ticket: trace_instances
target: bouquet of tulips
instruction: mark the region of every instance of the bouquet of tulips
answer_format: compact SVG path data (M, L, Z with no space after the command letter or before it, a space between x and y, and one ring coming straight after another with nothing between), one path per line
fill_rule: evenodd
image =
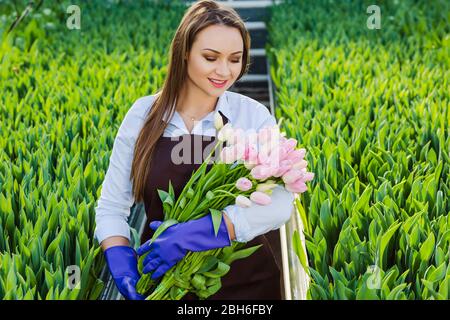
M308 163L304 158L306 149L296 149L297 141L293 138L288 139L280 131L278 125L265 127L258 131L245 131L228 124L223 126L220 116L216 114L215 125L218 132L217 138L218 142L205 160L193 174L177 199L169 182L169 191L158 190L164 209L164 221L158 228L152 238L152 241L173 224L199 218L211 213L216 235L222 219L222 211L226 206L235 204L242 207L248 207L254 204L265 205L270 203L272 189L278 184L283 185L289 192L302 193L307 190L306 182L311 181L315 175L306 169ZM189 292L194 292L200 299L205 299L218 291L221 287L221 279L230 269L230 265L234 260L248 257L261 246L256 246L244 249L245 243L232 242L232 246L200 252L190 252L180 261L156 281L151 279L151 274L142 274L144 254L139 259L138 267L142 276L137 285L137 289L140 294L146 295L148 300L179 300Z

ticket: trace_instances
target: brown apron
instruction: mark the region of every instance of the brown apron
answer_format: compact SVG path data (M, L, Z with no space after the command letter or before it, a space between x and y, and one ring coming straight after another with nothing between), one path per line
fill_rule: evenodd
M192 158L195 149L201 146L202 151L216 139L212 137L190 134L185 134L181 140L173 140L169 137L160 137L155 147L149 176L144 189L144 202L147 219L141 239L141 244L151 238L154 232L148 227L149 221L164 220L162 203L156 189L168 190L169 179L173 186L177 198L194 171L201 165ZM214 300L221 299L271 299L278 300L282 299L281 254L279 232L274 230L260 236L247 243L246 247L264 244L253 254L247 258L234 261L229 272L222 279L222 288L208 299ZM179 143L188 143L191 151L191 160L187 163L175 164L171 159L172 148ZM189 300L194 300L198 299L195 294L189 293L182 299ZM227 118L219 111L224 123L228 122Z

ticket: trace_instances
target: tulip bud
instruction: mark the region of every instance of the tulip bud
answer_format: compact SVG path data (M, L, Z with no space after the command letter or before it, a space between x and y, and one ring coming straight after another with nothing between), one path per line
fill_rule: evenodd
M274 188L278 185L274 183L260 183L262 184L258 184L256 188L256 191L265 192Z
M214 193L212 191L208 191L206 194L206 196L205 196L207 200L211 200L214 196Z
M220 112L215 112L214 117L214 125L217 131L222 129L223 125L224 126L222 117L221 116L219 113Z
M271 197L265 193L257 191L254 191L250 196L250 200L260 205L267 205L271 203Z
M235 185L238 190L242 191L246 191L250 190L252 186L252 182L248 179L244 177L242 177L238 179Z
M194 196L194 190L191 188L189 188L186 194L186 196L188 199L192 199Z
M235 202L236 204L237 205L244 208L250 207L252 203L247 197L240 195L238 195Z
M218 133L218 140L222 142L225 141L230 140L231 138L234 134L234 130L231 125L232 124L228 123L222 127Z

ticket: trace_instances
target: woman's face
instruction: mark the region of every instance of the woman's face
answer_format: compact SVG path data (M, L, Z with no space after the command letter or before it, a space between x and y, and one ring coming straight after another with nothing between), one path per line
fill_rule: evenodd
M242 58L244 45L240 31L236 28L220 25L211 25L199 32L194 42L189 56L187 69L189 81L209 95L215 96L219 96L234 84L242 69ZM227 82L221 83L213 83L213 79L217 82L225 80Z

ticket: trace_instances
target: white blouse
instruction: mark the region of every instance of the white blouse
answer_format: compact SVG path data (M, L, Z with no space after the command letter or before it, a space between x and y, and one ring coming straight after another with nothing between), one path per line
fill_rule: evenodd
M156 95L150 95L139 98L131 107L126 114L118 130L114 143L109 164L102 186L101 195L95 208L96 214L96 223L95 236L100 244L105 239L112 236L122 236L130 239L130 229L128 222L131 207L134 203L134 197L132 193L132 185L129 179L135 142ZM219 98L215 110L196 123L190 133L179 113L175 112L163 134L166 137L176 137L186 134L195 134L214 137L217 133L214 124L214 115L216 111L220 111L227 117L234 128L241 128L245 130L258 130L264 126L277 124L275 119L264 105L251 98L241 94L229 91L225 91ZM253 203L251 207L245 208L234 205L227 206L224 210L234 226L237 242L248 242L257 236L280 227L289 220L293 209L294 194L288 191L283 186L278 186L273 190L271 204L264 206Z

